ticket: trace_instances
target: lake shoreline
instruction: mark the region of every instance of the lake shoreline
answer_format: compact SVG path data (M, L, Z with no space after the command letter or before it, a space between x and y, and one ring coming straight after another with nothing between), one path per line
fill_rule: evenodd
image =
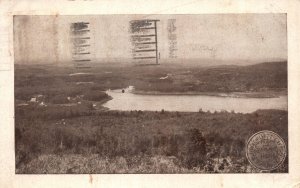
M196 91L190 92L169 92L151 91L134 90L129 92L139 95L196 95L209 96L222 97L241 98L278 98L281 96L287 96L287 91L279 91L259 92L230 92L226 93L216 92L194 92Z
M259 109L287 109L287 96L285 95L275 97L275 95L270 96L262 95L250 96L244 93L236 93L229 95L221 93L183 93L171 93L171 94L156 92L139 92L133 88L129 88L113 90L107 90L106 93L113 98L104 104L101 105L111 110L117 110L126 111L135 110L158 111L162 110L171 111L176 111L197 112L200 108L204 111L220 111L224 110L231 111L233 110L237 112L244 113L252 112Z

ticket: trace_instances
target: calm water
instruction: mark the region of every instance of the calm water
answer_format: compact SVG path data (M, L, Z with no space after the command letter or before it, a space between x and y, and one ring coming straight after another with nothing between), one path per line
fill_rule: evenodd
M198 112L201 107L203 111L211 111L211 112L224 110L229 111L235 110L235 112L248 113L255 111L259 109L280 109L287 110L287 96L283 96L278 98L243 98L221 97L212 96L196 95L142 95L130 93L127 89L123 94L121 90L111 90L106 93L111 96L113 99L102 105L112 110L120 110L125 111L136 110L159 111L163 109L167 111L177 111L194 112Z

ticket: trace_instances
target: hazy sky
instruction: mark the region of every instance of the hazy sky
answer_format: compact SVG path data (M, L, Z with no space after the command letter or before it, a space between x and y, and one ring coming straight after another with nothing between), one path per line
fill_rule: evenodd
M136 19L159 19L158 26L158 48L162 59L169 58L168 23L168 19L176 19L175 23L177 40L177 47L176 56L179 58L193 58L224 60L234 60L238 59L254 61L277 60L287 59L287 44L286 21L286 14L205 14L201 15L112 15L90 16L14 16L14 39L15 59L16 63L48 63L67 62L71 61L70 23L75 22L90 22L91 36L91 46L92 60L96 62L106 58L113 59L131 58L131 47L129 29L129 21Z

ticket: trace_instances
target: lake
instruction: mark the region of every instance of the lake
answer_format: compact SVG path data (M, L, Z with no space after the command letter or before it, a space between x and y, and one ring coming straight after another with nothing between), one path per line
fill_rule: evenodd
M116 110L127 111L133 110L154 111L160 111L163 109L166 111L195 112L198 112L200 108L204 111L208 111L212 112L225 110L229 112L233 110L236 112L245 113L250 113L255 111L259 109L278 109L287 110L287 96L281 96L277 98L246 98L224 97L217 96L195 95L144 95L131 93L129 89L125 89L125 93L122 93L122 90L109 90L105 92L113 98L113 99L102 105L112 110Z

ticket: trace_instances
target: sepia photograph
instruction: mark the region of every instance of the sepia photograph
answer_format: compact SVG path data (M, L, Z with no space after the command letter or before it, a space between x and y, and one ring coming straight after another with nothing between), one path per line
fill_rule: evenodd
M14 79L14 98L15 174L201 174L218 173L222 174L251 173L289 173L288 138L288 78L287 13L228 13L226 14L118 14L94 15L13 15Z

